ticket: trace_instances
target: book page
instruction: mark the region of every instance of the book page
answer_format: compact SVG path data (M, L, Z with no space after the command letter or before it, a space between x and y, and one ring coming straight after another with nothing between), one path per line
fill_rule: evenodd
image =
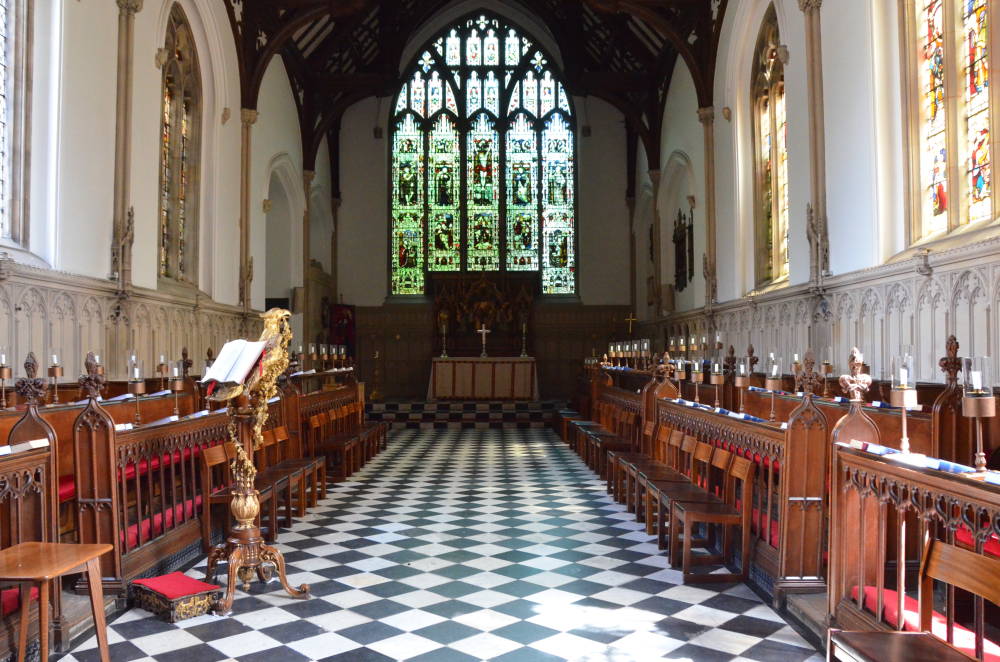
M239 357L247 341L243 339L238 339L225 343L212 365L207 369L205 374L200 381L203 383L214 381L222 383L227 383L229 373Z
M243 341L243 346L240 354L237 358L229 372L226 381L229 383L244 383L251 370L257 362L263 352L266 345L266 341L251 342Z

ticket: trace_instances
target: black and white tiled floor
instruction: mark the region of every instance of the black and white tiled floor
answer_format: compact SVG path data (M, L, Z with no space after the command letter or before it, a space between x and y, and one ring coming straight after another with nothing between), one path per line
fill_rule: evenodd
M277 583L254 584L249 595L240 593L230 618L206 616L169 626L141 610L130 610L109 625L112 659L172 662L340 660L354 662L390 660L445 662L470 660L626 662L665 659L702 661L731 660L821 661L822 657L745 585L683 586L640 526L605 494L604 486L550 430L403 430L393 433L389 447L350 481L334 486L327 500L278 539L289 563L291 584L310 583L313 597L304 601L288 598ZM93 636L62 660L86 662L97 659ZM201 566L189 573L201 577Z

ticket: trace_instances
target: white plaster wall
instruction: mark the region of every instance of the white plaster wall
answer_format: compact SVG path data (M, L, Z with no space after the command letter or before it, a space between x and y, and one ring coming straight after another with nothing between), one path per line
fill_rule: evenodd
M268 197L272 206L265 216L265 230L267 258L265 276L266 294L267 298L291 298L291 265L293 261L293 249L288 228L291 223L291 212L290 203L281 181L277 174L272 174L269 186ZM294 254L301 255L299 248L295 247Z
M367 98L348 108L341 121L340 137L341 179L340 186L342 201L338 214L338 257L337 261L339 294L346 303L362 306L377 306L382 304L388 292L388 164L389 132L387 126L388 100L382 100L380 113L376 98ZM384 128L384 139L375 139L373 129L376 124Z
M302 147L297 110L285 68L280 58L273 58L263 77L258 105L258 118L253 128L251 155L250 226L250 252L254 262L254 278L251 289L251 300L254 308L263 308L268 269L266 239L266 216L263 210L263 202L269 191L272 174L277 167L282 169L286 193L292 202L287 230L292 246L302 246L302 213L304 206L295 199L304 197L302 180ZM303 282L301 260L296 260L289 266L291 286L300 286Z
M664 109L663 126L661 138L661 180L657 203L661 220L662 284L674 283L674 261L673 224L678 208L688 215L689 209L686 198L689 194L695 196L694 276L682 292L675 292L675 311L683 311L702 306L705 301L705 287L702 265L702 257L706 249L705 215L704 132L697 113L698 105L694 82L689 70L682 60L678 58L672 77ZM690 163L690 183L680 170L672 170L669 166L673 155L675 165L679 159ZM670 181L672 174L683 181Z
M877 165L874 157L878 124L874 92L874 59L872 35L873 3L868 0L839 0L835 11L822 11L823 69L826 142L828 231L830 243L830 269L835 275L875 265L879 260L879 212ZM891 124L898 125L900 116L896 114ZM898 85L892 90L898 93Z
M642 142L638 141L636 160L635 212L633 218L633 224L636 246L635 250L636 262L635 284L637 316L642 321L658 318L659 313L654 306L648 304L647 282L649 277L654 275L655 266L650 257L650 243L651 231L654 221L654 203L652 182L648 173L648 161Z
M59 109L57 161L58 165L58 198L52 211L56 215L50 222L56 241L52 258L56 268L74 273L103 278L109 276L112 223L115 117L117 7L115 3L70 3L61 3L63 14L63 37L59 62L61 83Z
M628 304L630 299L629 273L630 241L628 210L625 195L627 188L627 150L624 120L622 114L605 102L592 97L587 99L585 116L580 116L585 107L583 98L576 98L574 102L579 124L585 118L591 127L591 137L578 136L579 175L578 180L578 247L579 291L582 302L588 305Z
M331 193L332 189L329 142L324 138L321 143L317 153L313 180L310 193L310 258L319 262L325 272L332 273L331 241L334 228Z

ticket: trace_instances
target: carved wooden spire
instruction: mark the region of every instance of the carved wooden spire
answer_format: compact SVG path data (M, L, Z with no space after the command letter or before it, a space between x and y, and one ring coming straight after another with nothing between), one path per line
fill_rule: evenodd
M796 391L812 394L821 386L823 381L819 374L815 370L815 366L816 362L813 350L809 349L805 354L804 359L801 365L795 373L795 387Z
M859 401L863 400L863 394L868 391L872 382L870 375L863 373L864 364L860 350L855 347L851 349L848 365L849 365L850 374L841 376L839 382L843 391L847 394L852 401Z
M17 380L14 389L16 393L24 399L27 404L37 406L43 399L47 389L44 380L37 377L38 366L38 362L33 352L29 352L25 360L24 366L26 377Z
M752 374L754 372L754 368L759 362L759 357L755 356L755 351L753 345L749 343L747 350L748 371Z
M734 346L730 345L728 349L728 352L723 361L723 374L728 377L733 377L736 373L737 358L735 354Z
M105 381L105 377L99 369L99 365L93 352L88 352L85 362L85 366L86 374L82 375L78 381L82 390L88 398L97 398L103 388Z
M182 347L181 356L182 377L186 380L189 376L190 370L193 365L193 360L190 360L187 347Z
M954 335L950 335L946 342L946 355L939 360L939 365L941 369L945 374L945 384L950 385L957 384L958 374L962 367L962 363L961 359L958 355L959 343Z

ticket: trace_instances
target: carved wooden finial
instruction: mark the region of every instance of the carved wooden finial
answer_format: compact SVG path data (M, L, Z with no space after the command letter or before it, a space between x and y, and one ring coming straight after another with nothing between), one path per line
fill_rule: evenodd
M862 355L859 349L855 347L851 349L848 365L849 365L850 374L841 376L839 382L844 392L847 393L852 401L859 401L863 400L862 395L868 391L872 382L871 376L863 372L864 365Z
M206 362L209 367L214 363L214 351L209 347L206 351Z
M734 376L736 373L737 358L736 358L734 346L730 345L728 349L728 352L723 361L723 374L726 376Z
M27 404L32 405L38 405L43 398L47 389L43 379L37 377L38 366L38 362L32 351L30 351L25 360L24 366L26 377L17 380L14 389L16 393L24 399Z
M759 362L759 357L756 357L754 348L752 344L748 344L747 353L748 369L750 373L754 373L754 368Z
M101 372L96 357L93 352L88 352L85 361L85 366L86 374L82 375L78 381L83 391L88 398L97 398L103 388L105 381L105 376Z
M189 357L187 346L183 347L181 353L182 376L184 379L188 379L190 370L193 365L193 361Z
M939 360L939 366L946 376L946 384L951 385L957 383L958 373L962 367L962 363L961 359L958 355L959 347L959 343L954 335L950 335L946 342L946 355Z
M816 361L814 351L810 349L806 351L803 362L795 373L795 387L796 391L812 394L821 386L823 381L819 374L815 370Z

